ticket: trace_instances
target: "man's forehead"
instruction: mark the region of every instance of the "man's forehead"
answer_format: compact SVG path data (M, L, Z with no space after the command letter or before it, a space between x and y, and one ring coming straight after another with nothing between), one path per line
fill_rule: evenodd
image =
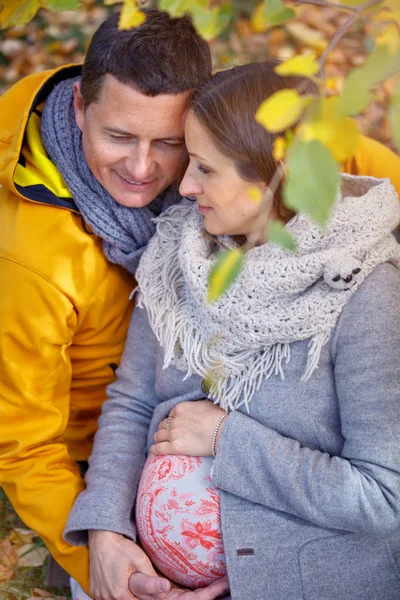
M189 99L192 91L188 91L176 94L160 94L153 96L146 95L133 85L121 82L111 75L108 74L104 76L97 104L102 105L106 108L117 108L127 110L143 111L145 113L154 110L158 112L170 112L180 114L187 111Z

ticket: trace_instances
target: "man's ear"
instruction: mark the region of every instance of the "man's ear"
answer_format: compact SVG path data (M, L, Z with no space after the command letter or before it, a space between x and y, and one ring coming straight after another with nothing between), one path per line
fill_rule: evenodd
M81 82L75 82L73 87L74 99L74 109L76 122L78 126L81 131L83 130L84 118L85 114L84 100L81 91Z

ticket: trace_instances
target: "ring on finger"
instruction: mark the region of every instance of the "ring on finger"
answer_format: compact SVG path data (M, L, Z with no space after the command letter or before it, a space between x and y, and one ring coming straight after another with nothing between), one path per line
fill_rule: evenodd
M171 417L169 417L165 420L164 427L165 429L170 430L170 425Z

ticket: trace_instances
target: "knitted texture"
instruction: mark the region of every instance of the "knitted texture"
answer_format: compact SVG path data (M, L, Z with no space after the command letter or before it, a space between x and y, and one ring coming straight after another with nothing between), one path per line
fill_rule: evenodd
M211 380L210 395L225 409L235 410L243 404L247 406L264 379L274 374L284 379L284 365L290 361L290 343L310 339L308 357L303 380L308 380L317 367L322 347L328 342L343 307L376 265L388 261L400 266L400 248L391 233L399 221L400 211L397 196L389 181L343 175L342 189L328 223L322 232L306 215L296 215L286 226L297 240L297 250L293 254L273 244L264 244L249 251L242 272L223 297L211 305L207 301L208 276L219 250L215 242L204 236L203 219L194 206L173 207L158 219L157 232L143 256L137 274L140 291L140 304L146 308L152 328L164 351L165 367L171 364L188 375L196 374ZM232 249L236 245L228 236L219 238Z
M139 208L130 208L120 205L97 180L90 170L83 152L81 132L76 123L73 104L73 85L79 78L65 80L57 85L46 100L41 122L41 137L47 153L64 178L84 219L98 236L102 238L104 253L111 262L121 264L131 273L135 273L140 257L148 242L155 232L155 225L152 219L160 214L162 207L172 205L180 199L177 189L172 188L157 197L147 206Z

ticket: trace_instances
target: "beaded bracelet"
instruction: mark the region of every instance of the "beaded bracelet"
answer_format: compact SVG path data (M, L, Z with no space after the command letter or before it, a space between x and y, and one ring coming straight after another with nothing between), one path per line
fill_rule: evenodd
M212 441L212 455L215 459L216 455L216 442L219 429L222 423L229 413L225 411L225 414L221 416L221 417L217 423L213 436Z

